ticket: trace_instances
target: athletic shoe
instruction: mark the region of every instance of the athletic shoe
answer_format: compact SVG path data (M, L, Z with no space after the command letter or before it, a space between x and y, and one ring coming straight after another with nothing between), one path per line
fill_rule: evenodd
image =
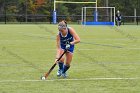
M62 77L65 78L67 78L67 74L66 73L62 73Z
M62 71L59 69L57 73L57 75L59 78L62 74Z

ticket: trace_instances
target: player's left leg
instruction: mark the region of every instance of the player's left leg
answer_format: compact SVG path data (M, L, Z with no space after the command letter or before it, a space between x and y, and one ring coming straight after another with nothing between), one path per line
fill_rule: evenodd
M66 63L64 65L62 73L62 75L65 79L67 77L66 73L67 71L70 67L71 61L72 61L73 53L69 52L67 52L66 55Z

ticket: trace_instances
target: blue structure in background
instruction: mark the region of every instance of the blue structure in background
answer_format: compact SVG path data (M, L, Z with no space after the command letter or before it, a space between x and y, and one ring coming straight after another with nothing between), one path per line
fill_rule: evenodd
M96 9L93 14L94 18L94 22L98 22L98 11Z
M110 25L114 26L114 22L83 22L83 25Z
M56 11L53 11L53 24L56 24L57 22L57 15Z
M114 26L115 25L114 22L99 22L98 19L98 15L99 15L97 10L96 9L93 13L93 17L94 17L93 21L88 21L81 23L84 25L109 25Z

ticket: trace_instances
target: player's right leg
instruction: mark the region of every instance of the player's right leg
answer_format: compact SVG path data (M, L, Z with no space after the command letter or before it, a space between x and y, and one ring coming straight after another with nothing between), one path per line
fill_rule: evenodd
M57 74L57 75L59 78L62 74L62 72L64 64L64 56L63 56L58 63L59 68ZM62 55L64 51L64 50L61 49L60 51L60 55Z

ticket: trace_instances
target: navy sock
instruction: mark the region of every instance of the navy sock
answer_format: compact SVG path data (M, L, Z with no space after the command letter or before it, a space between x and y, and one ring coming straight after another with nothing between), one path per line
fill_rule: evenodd
M59 68L59 70L63 70L63 67L64 63L62 62L58 62Z
M71 67L69 65L64 65L62 73L64 73Z

